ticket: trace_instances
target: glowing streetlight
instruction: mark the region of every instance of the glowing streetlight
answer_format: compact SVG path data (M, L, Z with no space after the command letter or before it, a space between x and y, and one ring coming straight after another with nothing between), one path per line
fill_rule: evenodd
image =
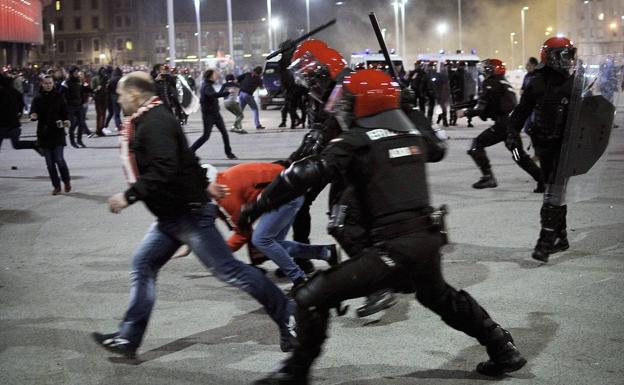
M526 56L525 35L525 12L529 10L529 6L524 6L521 11L521 19L522 37L522 60L525 60Z
M440 49L442 50L444 49L443 44L443 36L448 30L448 26L446 23L442 22L437 25L436 29L439 35L440 43Z
M512 68L515 68L514 49L514 42L515 32L511 32L510 35L510 44L511 58Z
M394 10L395 26L395 50L399 50L400 44L400 37L399 16L399 2L395 0L392 4Z
M194 0L195 9L196 17L196 25L197 33L196 31L197 41L197 47L198 67L201 72L201 67L202 63L201 60L202 56L201 49L201 36L200 13L200 0Z
M56 50L55 37L55 25L54 23L50 23L50 29L51 33L52 45L53 58L52 59L54 65L55 59Z
M306 0L306 14L307 28L307 32L310 32L310 11L309 0Z
M616 22L612 22L609 26L612 31L616 30L617 28L617 24Z

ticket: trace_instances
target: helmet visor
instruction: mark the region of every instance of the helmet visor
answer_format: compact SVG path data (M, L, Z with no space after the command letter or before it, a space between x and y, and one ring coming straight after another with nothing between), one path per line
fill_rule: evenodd
M325 105L325 111L334 116L343 130L349 129L353 120L352 111L352 100L348 96L344 88L341 84L337 84L333 89Z

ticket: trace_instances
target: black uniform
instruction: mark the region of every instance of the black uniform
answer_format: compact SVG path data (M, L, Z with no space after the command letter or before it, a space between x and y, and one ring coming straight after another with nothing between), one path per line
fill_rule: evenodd
M355 257L314 276L295 292L297 328L299 345L281 370L258 384L306 384L309 368L320 353L326 334L330 308L347 299L365 296L381 289L390 288L403 292L416 293L416 300L436 313L450 326L478 339L486 347L493 360L479 366L483 373L499 372L503 364L507 370L520 368L525 362L513 344L509 334L492 320L486 311L465 291L458 291L446 283L442 275L439 249L443 241L439 230L432 222L425 164L430 158L428 141L416 131L400 132L390 130L355 127L330 142L329 146L318 157L310 157L294 164L269 186L252 209L260 212L272 209L306 191L309 187L325 181L352 185L361 209L361 224L375 243L358 253Z
M534 145L536 154L539 158L546 186L544 197L544 203L541 210L541 220L542 228L533 257L546 262L549 253L567 249L568 245L566 230L566 223L567 205L561 205L561 194L553 194L550 187L555 180L558 160L561 152L562 140L568 114L568 108L572 92L574 77L542 65L535 69L535 76L527 85L518 104L511 114L508 122L511 136L509 141L513 143L513 137L519 133L528 117L533 115L528 131Z
M430 122L432 120L433 112L435 105L435 92L434 85L429 74L422 68L418 68L411 76L410 88L413 90L416 98L416 102L421 112L426 115Z
M482 180L474 184L474 188L491 187L496 187L496 183L493 177L489 160L486 153L485 148L505 141L507 137L507 123L508 115L516 104L515 94L508 83L502 75L491 75L483 83L477 105L472 109L466 110L466 116L471 117L478 116L485 120L489 118L494 120L494 125L484 131L474 139L468 152L482 172L483 176ZM513 158L520 167L533 177L537 183L542 185L543 181L540 169L524 151L522 144L520 141L514 150ZM493 183L484 185L482 182L487 179Z

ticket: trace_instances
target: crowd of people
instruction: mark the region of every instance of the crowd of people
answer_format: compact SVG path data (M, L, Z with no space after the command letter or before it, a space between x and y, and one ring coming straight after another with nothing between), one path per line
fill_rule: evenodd
M456 119L478 117L495 123L475 138L467 152L484 174L473 188L494 188L497 184L484 148L504 141L514 161L537 181L535 192L545 193L540 212L541 229L531 258L547 264L550 255L570 248L566 230L565 185L569 176L556 164L561 154L575 75L576 49L569 39L555 36L544 43L539 61L531 57L526 65L530 69L519 102L505 77L505 64L492 57L481 62L482 83L478 95L462 62L437 68L437 63L421 62L403 79L394 79L383 70L362 68L351 71L340 53L319 40L307 40L297 45L287 41L281 45L280 73L289 99L285 109L295 127L299 122L294 99L304 94L309 127L299 147L287 158L271 163L242 163L219 173L212 165L201 165L195 153L209 138L214 125L222 134L226 158L235 159L218 101L225 97L225 106L235 117L233 132L246 133L241 124L246 105L252 109L254 129L263 130L253 94L262 84L262 67L240 75L227 74L220 90L214 87L223 74L213 68L203 72L200 88L189 70L179 73L165 65L155 65L149 73L145 69L101 68L94 74L73 66L66 72L52 68L38 80L41 88L32 100L28 116L37 123L37 142L19 141L19 118L25 103L12 78L2 74L2 99L11 120L2 121L3 134L10 137L15 147L33 149L45 156L55 194L72 191L70 173L63 156L66 128L72 147L84 147L83 135L104 136L110 120L123 132L119 140L128 189L108 198L109 211L116 213L141 200L157 219L133 255L130 304L117 331L92 334L98 344L114 353L135 359L154 308L157 272L174 256L184 256L193 251L215 277L244 291L261 304L278 328L280 349L291 354L273 373L255 384L308 384L311 367L323 350L332 309L344 315L343 300L365 297L365 304L357 313L363 317L394 305L394 292L413 293L417 301L440 317L450 327L466 334L484 345L488 358L475 367L483 375L498 376L519 370L526 364L511 335L468 292L449 286L442 274L440 248L446 243L445 207L432 208L427 179L426 163L443 161L447 148L445 131L433 125L433 107L440 104L442 126L457 124ZM310 245L310 205L324 188L330 184L328 231L350 258L342 262L337 245ZM178 76L186 77L182 86L198 92L204 133L190 146L182 127L187 120L184 95L179 92ZM268 258L293 282L288 297L257 267ZM539 158L539 166L524 152L519 133L526 127ZM92 133L85 123L85 107L91 97L96 101L96 127ZM234 231L226 243L214 226L219 217ZM246 244L250 247L251 266L235 258L232 253ZM330 267L314 275L310 260L322 260ZM296 240L285 240L291 226ZM445 107L453 103L449 118ZM127 117L122 124L121 110Z

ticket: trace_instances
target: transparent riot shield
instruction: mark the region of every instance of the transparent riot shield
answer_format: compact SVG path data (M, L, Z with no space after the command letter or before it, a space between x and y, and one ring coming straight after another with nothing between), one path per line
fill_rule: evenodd
M587 200L597 197L606 178L606 159L608 155L608 147L615 120L615 115L618 105L624 102L622 97L624 54L584 56L578 60L563 138L561 151L557 165L554 184L549 189L553 203L558 204Z
M200 106L199 99L191 89L188 83L183 75L176 75L176 88L178 95L178 99L183 110L188 116L195 112L198 111Z

